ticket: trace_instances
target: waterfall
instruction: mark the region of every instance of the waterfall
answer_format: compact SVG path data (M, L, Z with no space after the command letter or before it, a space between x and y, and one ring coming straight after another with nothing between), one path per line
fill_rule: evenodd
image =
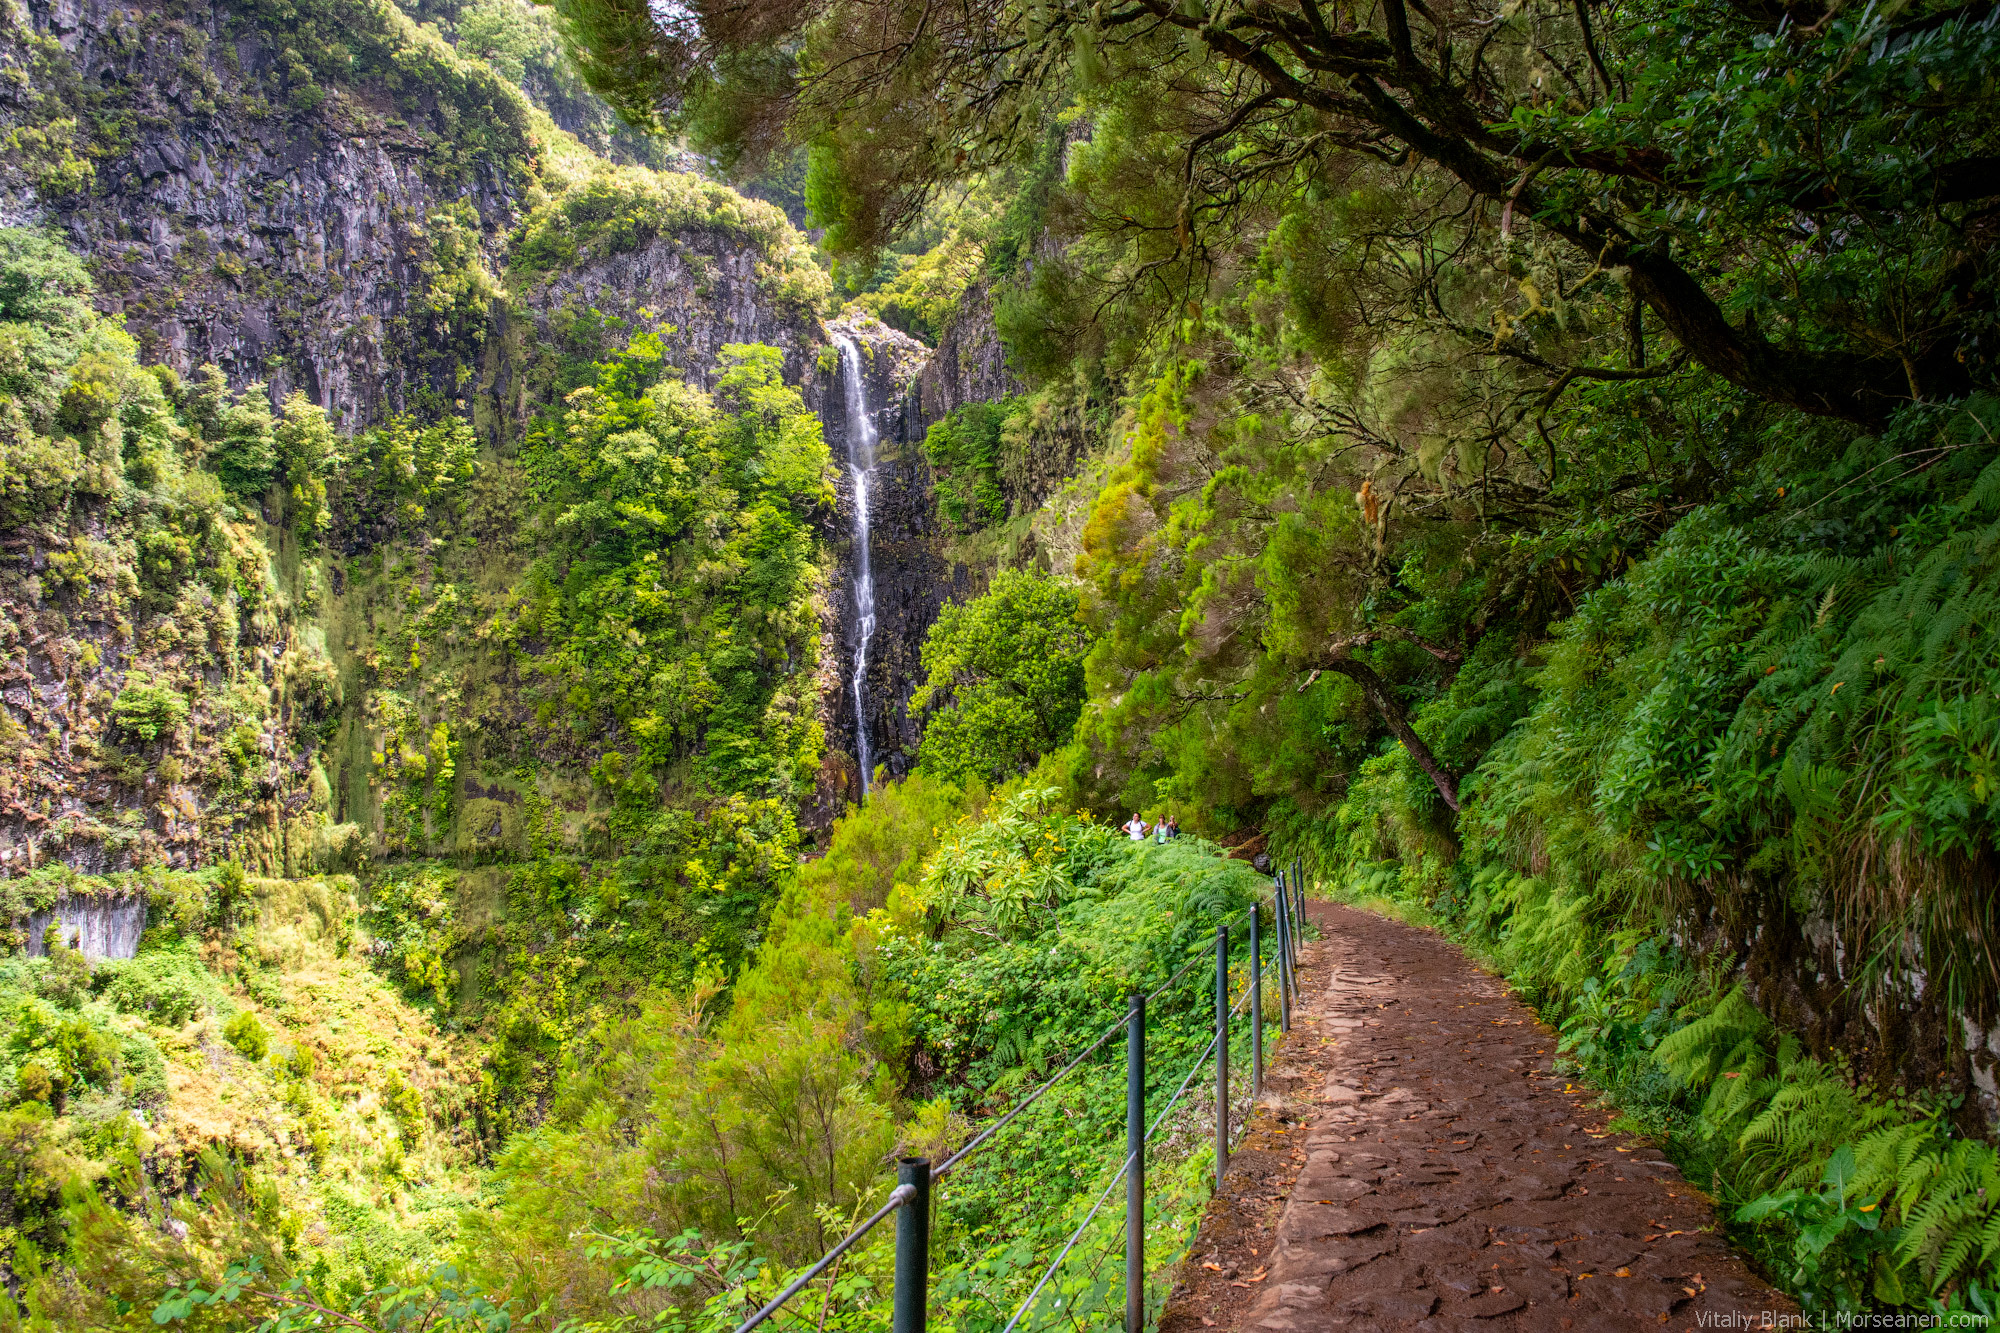
M856 620L856 644L851 689L855 710L858 759L861 771L862 795L865 800L872 774L873 762L866 707L866 672L869 646L876 623L870 551L870 520L869 489L878 432L867 398L863 359L859 346L845 333L834 334L839 350L846 412L848 465L854 493L854 560L853 583Z

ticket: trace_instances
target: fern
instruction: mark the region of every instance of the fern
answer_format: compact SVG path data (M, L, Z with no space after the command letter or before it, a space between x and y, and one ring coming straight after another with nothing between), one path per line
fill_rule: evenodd
M1934 1292L1973 1272L1985 1272L2000 1251L2000 1160L1990 1146L1961 1140L1950 1145L1948 1152L1916 1161L1902 1173L1910 1179L1907 1188L1899 1188L1898 1202L1904 1221L1904 1235L1897 1252L1903 1262L1917 1264Z
M1661 1039L1656 1053L1661 1063L1682 1082L1699 1088L1714 1083L1725 1070L1744 1071L1753 1053L1761 1056L1763 1036L1771 1030L1768 1022L1748 999L1740 985L1730 990L1709 1012Z
M1750 1161L1761 1167L1760 1185L1767 1188L1797 1188L1817 1183L1825 1160L1861 1126L1881 1117L1881 1109L1864 1106L1851 1088L1823 1065L1802 1055L1794 1038L1788 1037L1781 1043L1775 1087L1763 1109L1752 1116L1736 1139Z

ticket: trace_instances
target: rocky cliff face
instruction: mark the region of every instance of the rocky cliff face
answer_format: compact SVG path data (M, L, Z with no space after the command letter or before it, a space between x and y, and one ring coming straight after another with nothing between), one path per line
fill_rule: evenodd
M1005 500L1005 517L1018 520L1034 513L1072 477L1100 434L1104 423L1091 421L1091 387L1083 382L1046 384L1032 394L1011 371L994 321L991 286L982 280L966 290L939 341L939 346L910 390L910 413L916 425L915 440L931 425L974 404L1006 402L1008 407L992 478ZM1006 563L1049 563L1032 529L1011 540Z
M301 540L284 493L168 499L126 446L122 465L82 435L83 488L12 495L0 535L0 677L9 707L0 730L19 742L0 776L0 863L13 872L54 864L96 875L140 866L197 867L227 853L286 874L366 849L374 802L372 661L418 595L428 611L464 594L503 600L533 552L509 455L528 424L639 332L657 332L666 365L707 388L723 345L761 341L782 350L786 377L811 393L826 281L779 210L707 180L603 162L569 139L512 84L391 6L354 0L258 0L131 7L90 0L38 0L0 16L0 224L53 225L97 275L96 301L137 339L142 359L179 372L149 421L192 420L200 404L177 397L207 363L222 371L214 412L257 415L247 403L301 392L346 433L406 412L418 424L473 417L489 452L466 504L476 545L396 517L336 528L331 552ZM179 720L139 746L114 713L139 687L180 700ZM214 486L198 460L231 429L219 417L188 443L188 485ZM497 644L473 679L505 693L511 670ZM126 484L156 487L134 511L106 501ZM469 772L467 808L485 798Z
M146 356L184 373L212 361L237 385L267 380L278 397L298 388L353 427L425 399L448 403L454 395L453 360L483 333L479 298L492 289L491 260L520 214L539 148L531 109L518 93L390 8L352 5L307 20L294 46L259 21L256 6L131 7L94 0L34 0L2 33L7 63L31 76L0 93L8 121L72 150L80 170L54 178L25 156L7 165L15 219L54 221L94 264L104 307L124 317ZM361 78L338 78L333 57L312 60L337 23L350 48L347 62ZM409 82L393 91L367 78L377 61L407 65ZM447 136L468 123L480 124L483 151L467 152Z
M1024 387L1006 366L1006 355L993 322L990 287L983 280L968 288L911 390L913 415L924 427L971 403L996 401L1022 391Z
M766 255L724 227L698 225L670 230L623 251L593 252L548 275L517 283L511 298L493 307L493 336L486 345L478 388L494 409L495 424L506 423L516 435L537 408L547 405L546 389L566 384L563 361L579 364L599 357L637 332L659 335L668 360L689 382L712 388L721 349L728 344L763 343L785 352L785 379L815 393L820 386L812 367L824 337L812 299L774 293L765 281ZM636 190L651 182L649 172L623 175Z
M10 222L54 221L94 265L103 308L122 316L147 357L186 375L205 362L219 366L234 386L267 381L275 401L297 388L353 429L396 411L457 411L470 367L480 364L511 284L545 337L550 319L565 309L677 326L669 345L686 370L703 374L723 342L770 341L786 347L793 376L802 375L813 334L809 295L786 297L771 248L778 213L703 182L681 192L730 214L715 221L686 212L665 221L680 234L637 235L584 250L569 271L510 284L509 253L536 197L590 189L601 170L513 85L393 8L334 0L302 9L285 29L258 3L132 8L97 0L38 0L0 20L0 60L28 77L0 83L0 116L18 132L0 170ZM623 199L657 174L629 168L607 194ZM73 170L51 170L49 154L67 154Z

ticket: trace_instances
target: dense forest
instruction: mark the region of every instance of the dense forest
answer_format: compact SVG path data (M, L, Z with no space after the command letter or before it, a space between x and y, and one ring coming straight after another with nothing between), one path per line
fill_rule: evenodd
M1560 1068L1670 1155L1764 1275L1814 1319L1995 1314L2000 1273L2000 7L1933 0L1380 0L1346 9L1309 0L757 0L664 7L636 0L22 0L0 31L0 1328L730 1330L890 1194L898 1157L949 1155L1153 991L1145 1104L1164 1117L1149 1206L1147 1310L1158 1313L1210 1198L1212 1108L1172 1097L1210 1032L1214 926L1268 896L1271 866L1297 864L1313 892L1436 930L1507 980L1560 1036ZM1127 1073L1114 1043L951 1180L932 1225L932 1321L1000 1331L1066 1237L1122 1234L1091 1202L1117 1165ZM885 1232L843 1258L784 1326L886 1329L893 1258ZM1118 1325L1122 1275L1079 1261L1055 1281L1073 1327ZM1129 817L1182 835L1126 838Z

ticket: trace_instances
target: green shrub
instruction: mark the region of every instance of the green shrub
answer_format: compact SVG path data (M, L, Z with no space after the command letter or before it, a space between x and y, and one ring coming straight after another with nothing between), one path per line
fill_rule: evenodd
M13 1064L15 1085L26 1095L31 1088L38 1091L33 1099L45 1101L59 1113L66 1099L85 1087L108 1088L120 1069L118 1041L87 1017L55 1007L36 997L21 997L11 1015L11 1027L5 1038L5 1052Z
M127 735L147 743L172 735L189 717L190 710L187 696L166 678L135 670L129 674L123 687L112 703L112 720L117 729Z
M1078 589L1071 583L1033 571L1011 570L998 574L985 595L964 604L946 603L929 631L920 654L927 678L910 699L911 711L930 709L919 754L924 771L952 782L994 781L1024 773L1042 756L1069 741L1085 699L1084 661L1094 637L1080 619Z
M961 530L977 529L1007 518L1007 502L1000 483L1003 433L1016 407L1009 399L997 403L983 402L970 403L929 426L921 446L936 475L936 502L940 513Z
M269 1034L254 1012L246 1009L241 1011L225 1023L223 1030L224 1039L248 1060L255 1062L264 1060L269 1048Z
M54 1083L48 1071L39 1063L31 1060L20 1065L17 1071L17 1089L19 1098L24 1101L52 1102L54 1095Z
M397 1124L400 1138L405 1145L413 1145L418 1141L427 1119L421 1094L406 1082L400 1071L392 1070L384 1081L382 1089L382 1102Z
M177 1027L219 1006L223 997L222 987L187 947L143 952L132 959L105 963L100 970L107 978L100 992L118 1011L141 1015L160 1026Z

